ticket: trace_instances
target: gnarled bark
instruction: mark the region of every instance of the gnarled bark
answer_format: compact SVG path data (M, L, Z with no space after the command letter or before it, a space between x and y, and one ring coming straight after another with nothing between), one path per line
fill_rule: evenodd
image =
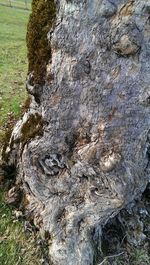
M9 155L8 164L16 164L18 168L17 182L21 183L26 197L26 206L33 214L35 224L49 235L49 252L53 265L94 265L95 246L101 237L101 225L105 223L130 201L143 192L149 180L150 100L150 92L149 88L150 80L149 70L150 66L150 47L149 43L150 33L150 2L137 0L79 0L57 0L56 5L56 18L47 36L51 50L51 57L44 73L44 84L35 83L34 72L28 75L27 87L31 101L30 108L21 121L17 123L10 140L10 147L5 151Z

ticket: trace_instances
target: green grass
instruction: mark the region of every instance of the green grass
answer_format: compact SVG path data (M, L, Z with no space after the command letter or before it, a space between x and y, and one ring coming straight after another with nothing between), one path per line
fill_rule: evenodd
M41 260L42 254L41 249L34 243L36 242L34 233L25 233L23 223L20 221L16 220L12 214L12 209L8 206L6 204L3 197L4 193L1 188L0 190L0 203L1 201L0 210L0 217L1 215L0 222L0 264L5 265L39 265L41 264Z
M3 124L7 121L8 113L12 112L12 114L17 118L20 114L20 107L21 103L25 100L26 96L25 85L25 81L27 70L27 53L25 41L26 35L26 31L27 23L29 15L29 12L20 10L13 9L6 7L0 6L0 67L0 135L4 134L3 133Z
M31 9L31 0L0 0L0 4L13 7L18 8L27 9Z

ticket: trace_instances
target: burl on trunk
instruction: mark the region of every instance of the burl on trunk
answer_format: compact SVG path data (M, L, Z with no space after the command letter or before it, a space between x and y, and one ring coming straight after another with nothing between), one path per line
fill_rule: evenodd
M27 80L27 88L31 102L28 110L14 128L9 144L5 151L8 165L16 164L18 170L17 185L21 186L25 194L26 208L33 216L34 222L39 229L49 235L49 254L53 265L94 265L95 250L101 235L101 226L106 223L108 219L115 215L128 203L143 192L149 180L150 134L150 42L150 1L144 0L49 0L33 0L32 13L29 20L27 38L29 65L29 72Z

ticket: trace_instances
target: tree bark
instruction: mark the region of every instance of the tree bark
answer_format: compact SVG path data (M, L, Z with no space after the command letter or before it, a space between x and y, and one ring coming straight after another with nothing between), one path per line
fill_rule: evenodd
M18 170L17 184L22 186L25 196L25 207L33 215L34 223L49 239L49 251L52 265L93 265L95 261L95 250L101 236L101 226L105 224L109 218L115 215L132 200L143 192L149 180L150 132L150 73L150 1L142 0L58 0L49 2L55 4L55 16L53 16L53 25L49 26L46 35L49 43L43 42L50 50L49 55L41 56L41 47L42 35L36 43L34 55L27 81L27 88L31 102L28 110L14 128L9 144L5 152L8 165L16 164ZM49 25L49 21L44 21L40 30ZM33 10L32 18L39 15ZM32 51L30 49L28 56L30 61ZM28 41L31 32L28 32Z

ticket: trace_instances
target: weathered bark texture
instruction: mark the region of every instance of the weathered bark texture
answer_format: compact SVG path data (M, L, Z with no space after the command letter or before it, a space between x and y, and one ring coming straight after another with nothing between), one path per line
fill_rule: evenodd
M8 156L8 164L16 164L18 169L17 183L22 185L25 195L26 208L33 214L34 223L49 236L49 251L52 264L57 265L94 265L95 249L101 235L101 225L105 224L109 218L117 214L119 210L143 192L149 180L150 102L150 42L150 0L62 0L48 1L55 3L56 14L53 18L53 27L49 28L47 36L51 50L49 60L43 71L44 82L35 82L39 79L34 77L34 72L29 74L27 82L27 87L31 101L29 110L17 124L13 131L9 146L4 154Z

